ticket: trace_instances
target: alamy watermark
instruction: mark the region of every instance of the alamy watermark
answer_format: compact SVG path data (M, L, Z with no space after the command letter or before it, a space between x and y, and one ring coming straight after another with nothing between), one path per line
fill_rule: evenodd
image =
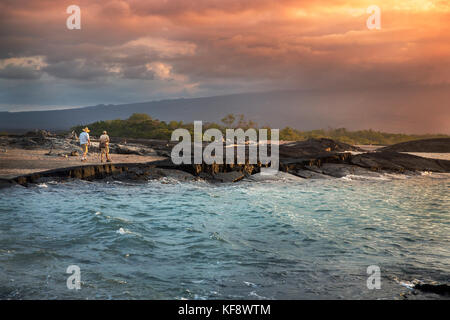
M184 164L225 164L256 164L268 165L268 167L261 167L261 174L266 175L272 175L277 173L279 169L279 129L270 129L270 139L268 138L268 129L258 129L250 128L245 131L242 129L226 129L225 139L221 130L214 128L207 129L203 134L202 121L194 121L194 135L192 140L191 134L187 129L179 128L173 131L171 137L171 141L181 141L172 148L171 156L172 162L177 165ZM203 148L203 141L211 141L210 144ZM270 143L270 156L268 153L268 146ZM248 149L248 156L246 156L246 149Z
M66 12L66 13L71 15L66 19L66 25L69 30L80 29L81 29L81 10L79 6L75 5L71 5L67 7Z
M66 284L68 289L71 290L80 290L81 288L81 271L79 266L77 265L71 265L66 269L66 273L71 274L67 279Z
M66 19L66 25L69 30L81 30L81 8L77 5L71 5L66 8L66 13L71 15ZM366 13L370 15L366 21L366 25L369 30L375 30L373 29L380 30L381 28L381 10L379 6L375 5L371 5L366 9Z
M371 290L377 289L381 289L381 270L379 266L375 265L371 265L367 267L367 273L369 276L367 279L366 284L368 289Z
M366 10L366 14L371 14L368 18L366 22L367 28L370 30L375 30L373 29L380 30L381 28L381 10L379 6L375 5L370 5Z

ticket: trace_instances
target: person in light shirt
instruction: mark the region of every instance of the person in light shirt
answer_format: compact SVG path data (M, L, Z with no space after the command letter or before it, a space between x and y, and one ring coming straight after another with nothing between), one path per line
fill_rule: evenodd
M100 145L99 145L101 153L101 162L103 162L104 156L105 155L106 156L106 160L107 162L111 162L111 159L109 155L109 145L110 139L107 133L107 131L103 131L103 134L101 135L99 139Z
M83 163L83 161L87 161L88 146L90 146L90 140L89 133L90 131L87 126L86 128L84 128L82 133L80 133L79 137L80 145L82 149L83 153L81 160Z

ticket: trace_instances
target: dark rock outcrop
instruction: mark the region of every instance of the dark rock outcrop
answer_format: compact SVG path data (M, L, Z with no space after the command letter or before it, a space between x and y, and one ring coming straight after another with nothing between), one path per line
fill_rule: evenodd
M444 172L450 172L450 160L442 160L425 158L413 155L395 152L385 151L383 152L376 152L359 154L351 157L350 163L362 167L375 171L380 171L384 170L402 173L408 171L421 171Z
M280 144L279 151L280 158L293 158L297 159L301 158L316 157L319 155L324 155L332 153L351 151L362 151L360 148L347 144L337 141L330 139L323 138L319 139L310 139L303 141L298 141L284 144Z
M219 172L215 174L204 173L200 173L199 176L200 177L206 180L214 182L222 182L226 183L237 182L241 180L246 177L245 173L241 171L232 171L228 172Z
M313 173L336 178L341 178L350 175L368 176L372 176L375 174L368 169L352 165L346 164L330 163L326 163L319 167L314 166L310 167L305 167L305 171L308 170Z
M183 180L194 179L194 176L176 169L168 170L163 168L159 168L151 162L144 164L113 164L91 165L72 167L45 171L21 176L11 179L0 179L0 187L7 187L15 184L19 184L25 186L32 184L44 182L50 180L55 180L62 181L70 179L95 180L109 179L123 181L147 181L150 179L157 179L167 177L181 178Z
M170 157L172 148L179 142L167 141L168 140L145 139L127 139L123 138L111 137L111 145L126 146L132 146L134 147L139 146L143 149L148 149L160 156Z
M424 158L407 154L395 152L371 152L354 155L349 152L342 152L349 150L354 151L359 149L328 139L309 139L311 140L280 145L280 171L288 173L305 179L340 178L349 175L371 176L381 172L388 172L407 173L417 171L450 172L450 161ZM184 175L183 179L188 180L197 177L214 182L235 182L252 175L261 172L261 167L267 167L271 163L262 163L258 157L256 164L249 164L249 145L245 145L245 163L238 164L205 164L194 164L193 157L191 160L192 164L184 164L176 165L169 159L139 164L114 164L90 165L53 170L23 176L10 180L0 181L0 186L6 186L16 183L23 185L35 183L47 178L67 179L72 178L89 180L110 178L109 179L141 181L169 176L174 177ZM172 145L161 142L159 149L170 154ZM224 145L223 154L225 163L226 149ZM235 162L237 163L237 151L235 146ZM191 157L195 153L191 149Z
M319 172L314 171L306 169L297 169L299 170L291 171L291 174L306 179L331 179L332 177L326 175Z
M0 177L0 189L9 187L14 185L15 183L16 185L16 182L10 179L1 179Z
M53 137L56 135L49 131L43 130L36 130L32 131L26 132L24 136L29 137L38 137L36 138L44 139L48 137Z
M321 138L323 139L311 139L304 141L299 141L280 145L279 149L280 163L280 170L307 179L318 179L330 177L341 177L352 172L350 162L352 156L351 153L345 151L362 151L359 148L329 139ZM334 164L340 166L338 171L337 167L333 170L331 165L326 168L322 167L326 164ZM344 168L347 169L343 172Z
M450 153L450 138L438 138L434 139L427 139L410 141L396 144L379 149L379 151L384 151L407 152L416 152L439 153Z
M298 157L292 158L283 158L280 154L280 170L286 172L290 172L303 169L308 169L311 167L321 167L324 163L346 164L350 164L351 157L352 157L351 153L322 152L315 155L311 154L307 155L306 156L300 153ZM295 156L295 154L291 154L291 156Z
M103 165L92 165L72 167L65 168L45 171L21 176L12 179L9 181L17 183L21 185L27 185L31 183L37 183L47 178L55 178L61 180L69 179L71 178L87 180L101 179L106 177L110 175L122 173L123 171L127 171L130 165L126 164L105 164Z
M450 296L450 285L444 284L434 284L418 283L412 288L422 291L422 292L433 293L441 295Z
M142 146L143 145L130 145L114 144L110 144L110 153L123 154L146 155L157 155L156 151L151 148Z

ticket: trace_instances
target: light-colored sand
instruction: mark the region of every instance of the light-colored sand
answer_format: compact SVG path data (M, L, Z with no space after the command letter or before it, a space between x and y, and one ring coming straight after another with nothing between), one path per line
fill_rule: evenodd
M49 150L34 150L12 149L8 149L6 153L0 150L0 178L11 178L22 175L59 168L95 164L101 164L99 154L88 154L88 160L85 162L81 162L81 157L71 157L51 156L45 155ZM111 156L113 163L143 163L158 160L165 159L164 157L131 155L113 154ZM53 151L58 154L58 149Z
M401 152L422 157L427 158L437 159L446 160L450 160L450 153L436 153L416 152ZM358 147L368 152L374 151L380 148L384 147L385 146L365 145L356 145L356 147ZM351 152L355 154L361 153L359 152Z
M414 152L403 152L401 153L406 153L422 157L427 158L437 159L446 160L450 160L450 153L432 153Z
M355 145L355 147L358 147L365 151L369 151L368 152L377 150L378 149L383 147L385 146L375 145Z
M411 152L400 152L402 153L414 155L425 158L437 159L444 160L450 160L450 153L427 153L415 152L417 153ZM346 152L350 152L352 155L356 155L366 153L368 152L349 151Z

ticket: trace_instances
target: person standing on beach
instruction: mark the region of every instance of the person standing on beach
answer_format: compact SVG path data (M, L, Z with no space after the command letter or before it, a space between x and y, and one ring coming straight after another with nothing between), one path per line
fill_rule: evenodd
M106 162L111 162L111 160L109 154L109 145L110 139L108 135L107 136L107 131L103 131L103 133L100 137L99 140L100 144L99 145L101 153L101 162L103 162L103 158L105 154L106 157Z
M80 145L82 149L83 153L83 155L81 159L82 162L87 160L88 146L90 146L90 140L89 133L90 131L87 126L86 128L84 128L82 133L80 133L79 137Z

